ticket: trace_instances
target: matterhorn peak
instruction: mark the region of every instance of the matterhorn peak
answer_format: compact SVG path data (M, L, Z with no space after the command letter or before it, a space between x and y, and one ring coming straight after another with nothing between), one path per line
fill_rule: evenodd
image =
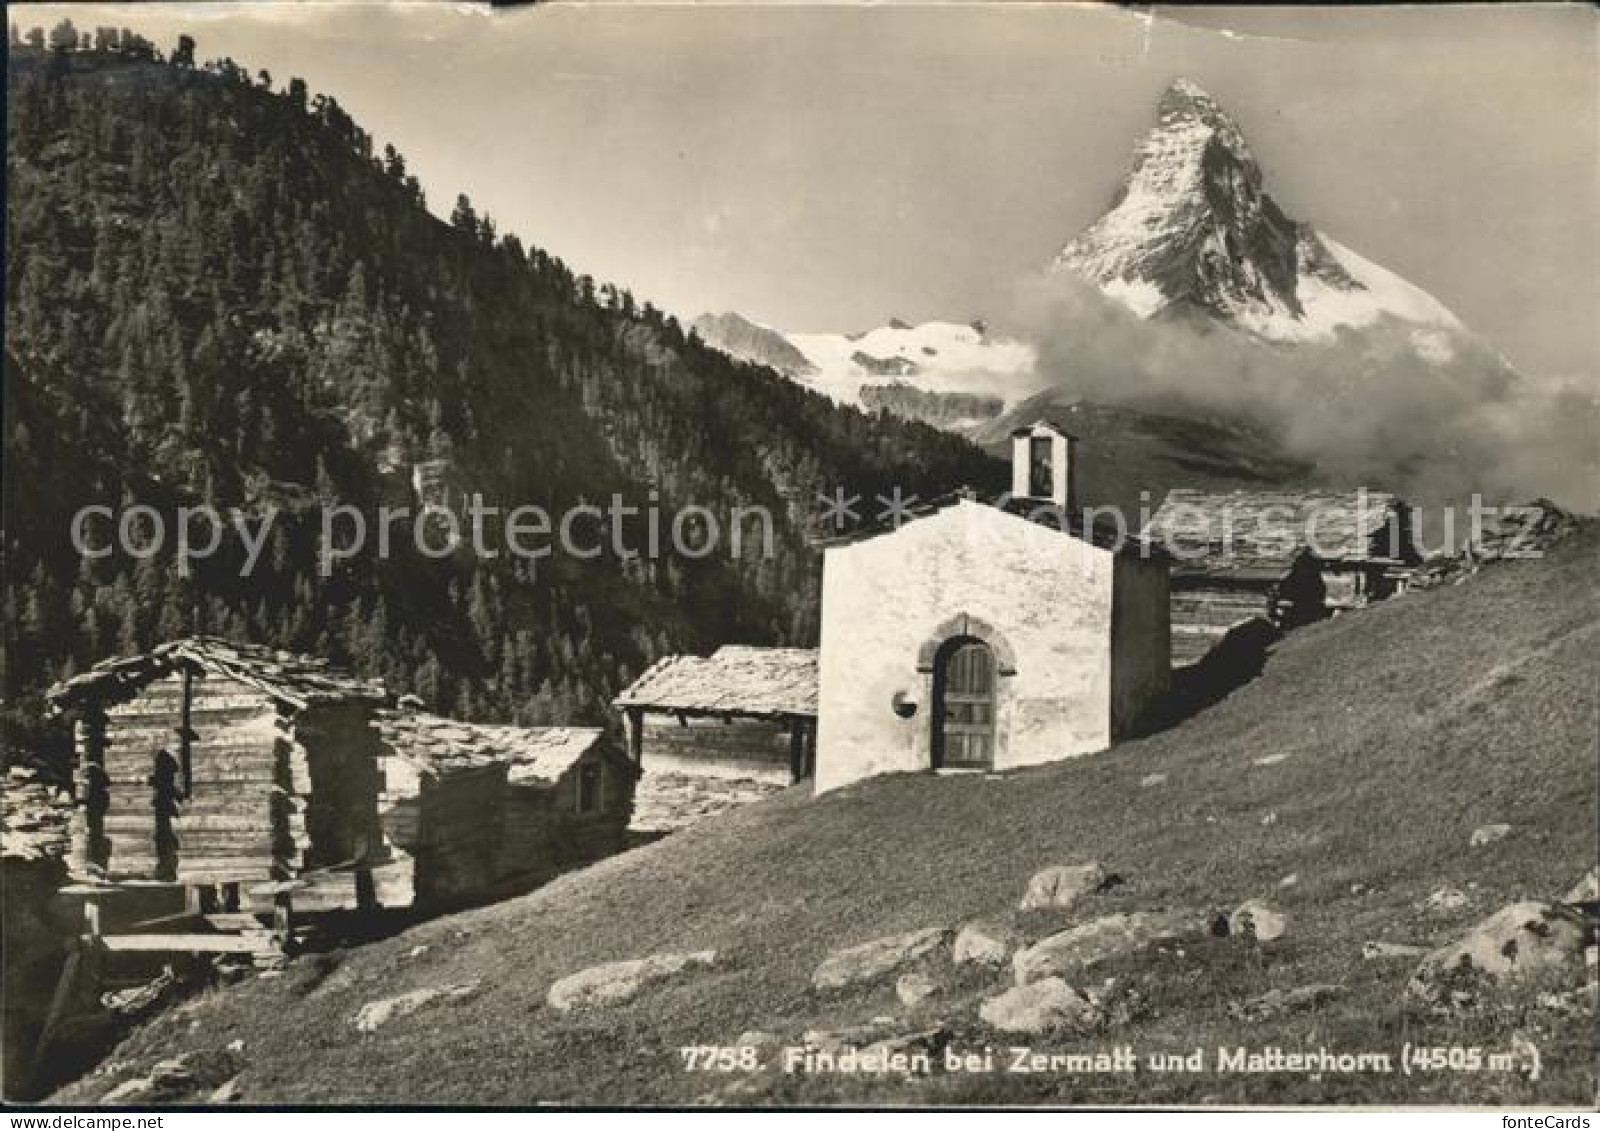
M1184 308L1263 339L1282 342L1331 339L1340 327L1366 325L1388 315L1432 327L1459 327L1453 315L1428 295L1285 214L1264 188L1264 176L1236 121L1195 81L1178 77L1159 96L1156 124L1135 148L1132 166L1113 207L1063 248L1053 267L1084 278L1143 318Z
M1189 109L1199 113L1222 113L1215 101L1201 86L1190 79L1180 76L1170 83L1163 94L1158 105L1161 116Z

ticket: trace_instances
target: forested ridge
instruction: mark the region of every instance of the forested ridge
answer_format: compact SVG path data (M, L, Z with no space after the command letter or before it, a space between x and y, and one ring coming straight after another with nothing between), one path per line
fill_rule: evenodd
M371 139L331 97L226 60L198 64L188 36L166 56L131 31L21 33L13 26L8 73L4 699L13 742L29 742L43 687L102 658L196 631L322 654L463 717L537 723L602 720L608 697L659 654L729 641L811 644L816 630L820 560L804 539L820 491L933 493L964 482L995 486L999 466L963 441L920 425L838 407L766 370L729 359L623 288L597 282L497 226L461 195L448 222L433 217L401 154ZM503 508L532 503L553 511L618 495L635 505L771 508L779 552L767 561L754 539L742 556L591 561L422 556L402 537L386 561L369 547L324 579L317 568L321 509L412 501L412 470L436 460L454 487ZM72 515L89 503L122 511L133 504L214 506L247 517L279 511L256 573L241 579L242 550L232 543L184 575L169 543L155 556L80 557L68 537Z

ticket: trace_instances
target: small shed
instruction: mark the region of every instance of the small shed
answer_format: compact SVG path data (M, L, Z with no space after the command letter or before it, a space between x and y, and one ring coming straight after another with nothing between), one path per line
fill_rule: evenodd
M812 775L814 762L817 706L817 652L809 649L727 645L707 657L676 655L659 660L613 700L624 716L631 758L643 771L633 824L636 829L661 831L681 827L722 808L756 799Z
M55 710L74 716L77 808L73 824L72 870L100 881L173 884L193 889L228 889L228 903L267 882L295 881L297 905L320 909L371 905L371 867L383 858L385 847L377 819L379 741L369 723L372 710L391 699L381 684L349 676L320 659L206 637L192 637L163 644L142 655L107 661L50 689L46 697Z
M1171 555L1172 663L1176 668L1199 662L1228 637L1257 622L1285 629L1385 598L1402 589L1420 557L1414 542L1411 509L1394 494L1378 492L1207 492L1179 489L1171 491L1144 533Z
M394 858L378 875L379 890L413 889L415 902L436 907L535 886L566 870L620 851L625 845L638 769L598 728L553 727L533 728L465 723L410 709L376 711L373 721L385 748L378 816Z

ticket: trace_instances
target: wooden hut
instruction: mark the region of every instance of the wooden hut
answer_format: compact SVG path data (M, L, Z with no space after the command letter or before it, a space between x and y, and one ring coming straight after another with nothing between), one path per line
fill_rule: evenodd
M201 636L165 643L142 655L108 661L53 688L46 697L55 709L75 716L76 798L71 864L75 873L102 881L174 884L193 890L197 906L220 888L227 903L245 900L265 883L292 881L297 905L318 910L372 905L371 868L384 851L376 808L379 739L368 723L373 709L390 698L381 685L341 673L322 660Z
M1195 664L1232 636L1262 624L1285 629L1381 599L1401 589L1420 558L1413 540L1411 509L1393 494L1374 492L1251 492L1213 493L1182 489L1171 491L1144 533L1171 554L1172 666Z
M528 728L464 723L415 710L385 710L375 713L374 724L386 749L378 814L393 858L377 874L377 888L397 897L408 887L419 905L440 906L533 886L566 870L619 851L624 846L638 770L599 729L563 727Z
M817 653L813 650L728 645L708 657L677 655L659 660L613 700L626 722L630 757L643 772L635 807L635 829L661 831L679 828L722 808L756 799L805 778L813 772L817 706Z

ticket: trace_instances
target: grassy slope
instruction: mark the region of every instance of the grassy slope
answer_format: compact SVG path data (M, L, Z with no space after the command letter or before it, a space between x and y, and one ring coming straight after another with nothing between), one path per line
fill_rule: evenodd
M244 1041L246 1102L689 1102L723 1082L679 1070L678 1045L727 1041L757 1026L792 1038L811 1025L852 1023L896 1009L889 991L819 1000L806 988L810 972L826 950L892 932L1007 911L1037 866L1096 857L1129 881L1090 908L1229 907L1252 895L1272 894L1291 916L1290 937L1251 960L1234 943L1203 944L1122 964L1156 1006L1156 1014L1076 1047L1128 1042L1144 1051L1222 1042L1397 1051L1403 1039L1505 1046L1515 1025L1541 1045L1546 1071L1537 1086L1499 1075L1435 1079L1197 1077L936 1079L890 1087L779 1080L764 1097L777 1100L1132 1102L1586 1102L1594 1098L1589 1023L1532 1013L1478 1023L1402 1021L1399 994L1413 963L1361 961L1364 939L1438 942L1513 899L1559 895L1595 860L1599 530L1591 527L1543 561L1492 567L1467 585L1421 593L1296 633L1281 645L1261 678L1185 725L1094 758L990 777L879 779L813 802L791 793L567 877L526 898L423 925L398 938L341 955L302 958L282 977L215 991L134 1035L115 1056L138 1067L178 1051ZM562 1019L541 1004L552 979L600 961L692 946L728 948L732 963L603 1014ZM1345 983L1348 997L1319 1012L1242 1029L1223 1010L1239 996L1311 982ZM481 991L358 1036L350 1021L363 1002L423 985L483 979ZM963 1043L982 1042L969 985L937 1008ZM1470 890L1472 907L1444 919L1422 916L1414 904L1446 883ZM1498 820L1516 826L1509 839L1469 851L1471 829ZM100 1095L111 1086L106 1076L68 1090L63 1099ZM1163 786L1138 786L1152 770L1170 775Z

